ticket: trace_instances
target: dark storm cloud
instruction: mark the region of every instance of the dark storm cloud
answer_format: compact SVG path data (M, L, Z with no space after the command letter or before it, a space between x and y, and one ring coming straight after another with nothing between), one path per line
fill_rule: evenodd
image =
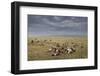
M71 16L54 16L40 15L28 15L28 31L29 35L38 35L36 36L41 35L87 35L87 23L88 25L87 21L88 21L87 17L83 17Z

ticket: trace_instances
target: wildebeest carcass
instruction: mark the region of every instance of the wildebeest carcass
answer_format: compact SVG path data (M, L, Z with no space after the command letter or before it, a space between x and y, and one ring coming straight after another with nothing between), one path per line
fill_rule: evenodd
M70 54L76 51L77 50L73 47L63 46L58 45L60 46L51 47L49 50L49 51L52 55L53 56L57 56L63 54Z
M66 48L65 52L66 50L68 54L70 54L74 52L75 52L75 48L72 47L68 48L70 47Z
M52 47L49 49L49 53L50 51L52 56L57 56L61 54L61 49L57 47Z

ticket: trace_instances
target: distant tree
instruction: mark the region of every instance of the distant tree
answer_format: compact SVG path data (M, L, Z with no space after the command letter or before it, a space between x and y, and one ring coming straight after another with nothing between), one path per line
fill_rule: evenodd
M32 41L31 39L31 43L34 43L33 39Z

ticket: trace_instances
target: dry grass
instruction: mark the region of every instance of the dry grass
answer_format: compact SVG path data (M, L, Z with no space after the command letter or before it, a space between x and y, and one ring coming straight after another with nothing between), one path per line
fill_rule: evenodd
M36 60L46 60L61 59L76 59L87 58L88 56L88 52L87 47L88 49L87 44L87 37L51 37L47 36L49 37L37 37L39 38L35 37L28 38L28 59L29 61ZM48 52L48 50L50 47L51 46L55 46L55 43L59 43L61 45L65 43L66 43L68 47L71 47L75 44L77 44L76 51L74 53L70 54L64 53L60 55L56 56L52 56L50 52ZM38 42L31 43L32 39L33 41L37 41L37 40L40 42L36 43Z

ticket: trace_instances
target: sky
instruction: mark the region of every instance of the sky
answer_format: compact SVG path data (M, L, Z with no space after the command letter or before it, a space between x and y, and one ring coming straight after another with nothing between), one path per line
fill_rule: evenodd
M85 36L87 35L88 25L88 18L86 17L70 16L62 16L48 15L28 15L28 35L31 36L47 36L60 35L65 36L69 35L74 36Z

